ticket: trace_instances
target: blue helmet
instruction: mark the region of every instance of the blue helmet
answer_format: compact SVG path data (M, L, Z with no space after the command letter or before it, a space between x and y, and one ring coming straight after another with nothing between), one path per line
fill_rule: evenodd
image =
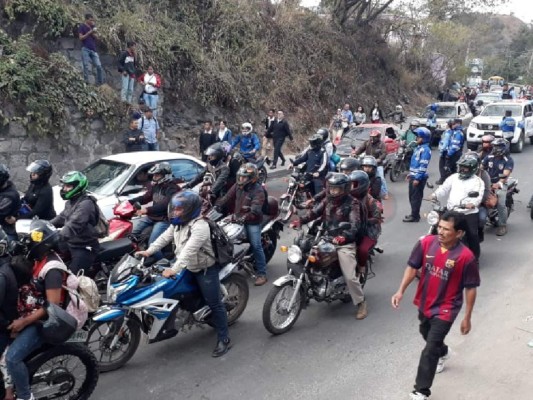
M429 106L429 107L431 111L435 112L437 111L439 106L437 105L439 104L433 103Z
M422 127L415 129L414 132L417 137L421 137L423 140L423 144L429 143L431 139L431 133L428 128L423 127Z
M179 225L181 226L188 223L200 215L202 206L202 201L199 195L193 191L187 190L188 191L179 192L173 195L168 205L168 218L170 223L175 226ZM177 215L178 211L180 215Z

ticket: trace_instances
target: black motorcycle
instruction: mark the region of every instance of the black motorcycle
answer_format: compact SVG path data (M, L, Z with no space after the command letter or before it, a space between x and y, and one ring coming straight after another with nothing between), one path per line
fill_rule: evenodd
M428 200L432 202L433 207L432 211L428 213L426 218L429 225L428 235L438 235L438 224L442 215L448 210L446 206L440 203L440 201L436 198ZM466 208L467 200L470 199L479 197L479 192L472 191L468 193L468 196L464 198L460 201L460 205L453 208L454 209L449 211L463 210Z
M514 195L519 193L520 191L517 186L518 184L518 180L510 177L507 182L506 204L507 214L508 219L514 209ZM487 223L488 225L497 226L499 225L499 220L497 206L492 208L488 209L488 218ZM531 214L533 220L533 211Z
M305 208L305 203L312 198L313 179L312 174L305 172L306 168L305 164L302 164L295 167L294 171L289 179L289 181L286 193L281 196L280 201L280 220L284 223L288 222L294 213L296 209L301 209Z
M396 182L402 179L409 171L410 167L410 163L413 152L413 148L411 147L411 143L408 144L404 141L402 141L394 157L390 171L390 178L392 182Z

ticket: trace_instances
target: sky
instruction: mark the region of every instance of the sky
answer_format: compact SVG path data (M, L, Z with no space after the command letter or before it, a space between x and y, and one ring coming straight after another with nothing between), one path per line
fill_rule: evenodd
M501 7L497 9L498 13L509 15L512 11L515 16L523 20L524 22L529 23L533 21L533 0L510 0L507 5ZM319 4L321 0L302 0L301 4L305 6L315 6Z

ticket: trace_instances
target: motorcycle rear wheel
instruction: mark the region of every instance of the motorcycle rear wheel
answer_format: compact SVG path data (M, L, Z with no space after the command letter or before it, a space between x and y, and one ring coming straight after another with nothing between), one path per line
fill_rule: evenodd
M99 376L99 372L96 359L89 349L84 344L66 343L61 345L55 346L39 354L27 363L29 374L31 378L31 389L36 399L61 398L66 398L74 400L84 400L89 399L97 385ZM80 385L75 375L80 373L82 372L83 377ZM55 386L59 392L51 396L49 392ZM80 363L83 367L85 371L80 371ZM45 392L40 395L39 392Z
M242 275L236 274L231 274L228 278L223 280L222 282L228 293L228 297L225 302L228 307L229 305L228 316L228 325L231 325L235 323L246 309L249 298L249 287L246 279Z
M86 346L92 351L96 358L100 372L112 371L120 368L128 362L134 355L139 345L141 336L141 328L137 321L130 319L120 337L115 349L110 349L110 345L113 338L122 324L122 320L118 320L106 322L94 322L90 327ZM114 354L117 357L113 358Z
M262 184L266 183L268 176L268 174L266 169L263 165L258 171L258 183Z
M277 242L277 236L275 232L273 231L269 231L264 233L263 232L262 239L263 248L265 256L266 263L267 265L272 258L276 250Z
M396 182L400 180L401 175L403 172L402 164L400 163L395 163L392 167L390 171L390 179L392 182Z
M268 294L263 307L262 317L265 328L273 335L280 335L290 330L296 322L305 303L303 292L300 289L291 310L286 310L294 291L293 281L289 281L281 286L274 286ZM281 318L281 321L277 321L275 317L279 316L287 318ZM283 294L287 294L286 298Z

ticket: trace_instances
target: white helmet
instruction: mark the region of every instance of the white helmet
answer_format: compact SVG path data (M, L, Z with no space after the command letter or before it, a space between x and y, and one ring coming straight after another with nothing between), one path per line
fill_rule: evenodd
M241 128L244 135L249 135L252 133L253 127L251 123L247 122L246 122L241 125Z
M397 105L396 107L396 111L399 111L397 112L402 111L403 111L403 107L401 105Z

